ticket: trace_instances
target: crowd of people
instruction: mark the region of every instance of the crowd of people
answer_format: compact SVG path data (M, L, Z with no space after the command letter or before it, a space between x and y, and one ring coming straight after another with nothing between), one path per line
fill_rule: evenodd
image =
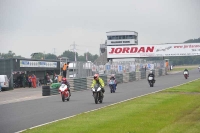
M31 87L36 88L37 86L41 86L40 85L39 77L38 79L35 74L28 75L24 74L19 74L21 75L16 76L13 82L13 87L16 88L23 87L24 88L28 86L30 89Z

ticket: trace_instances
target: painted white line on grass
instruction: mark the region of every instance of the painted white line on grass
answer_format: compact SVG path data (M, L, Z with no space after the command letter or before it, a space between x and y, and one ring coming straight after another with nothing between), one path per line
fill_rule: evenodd
M174 86L167 88L157 91L149 93L142 95L132 98L128 99L118 102L112 104L102 107L88 111L84 112L83 113L86 113L93 112L104 108L112 106L118 104L128 101L138 98L152 94L162 91L168 89L181 86L182 85L195 81L200 79L200 78L193 80L185 83ZM29 129L33 129L39 127L49 124L63 120L71 118L79 115L82 114L82 113L81 113L74 115L60 119L46 123L39 125L26 129L16 132L16 133L20 133Z

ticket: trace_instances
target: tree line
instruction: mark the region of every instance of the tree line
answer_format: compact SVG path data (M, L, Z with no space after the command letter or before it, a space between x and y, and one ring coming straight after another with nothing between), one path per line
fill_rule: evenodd
M69 58L70 61L74 61L75 59L75 53L71 51L67 50L68 51L64 51L61 55L57 56L55 54L47 53L49 54L39 53L33 53L31 59L59 59L61 57L65 57ZM200 64L200 56L186 56L182 57L164 57L168 59L173 65L177 65L194 64ZM87 52L86 54L85 52L83 56L76 53L76 60L79 61L90 61L94 62L99 56L97 54L93 55L91 53ZM25 58L20 55L17 56L16 54L11 51L8 51L8 53L0 53L0 58L4 58L4 59L16 57L17 58ZM185 43L200 43L200 38L196 39L190 39L184 42ZM161 57L151 57L147 58L144 59L148 60L162 60L165 58ZM87 56L87 60L86 58Z
M62 57L66 57L70 60L68 61L75 61L75 53L71 51L67 50L68 51L64 51L61 55L57 56L54 54L49 53L45 54L41 52L36 53L32 53L31 59L50 59L57 60ZM80 54L76 53L76 60L79 61L90 61L94 62L99 56L97 54L93 55L91 53L87 52L88 53L84 53L84 55L78 55ZM0 58L6 59L11 58L26 58L24 57L23 57L20 55L17 56L14 52L10 51L7 52L9 53L0 53Z
M164 57L166 58L164 59L169 59L169 62L173 65L180 65L195 64L200 64L200 56L176 56L174 57ZM196 39L190 39L182 43L200 43L200 38ZM162 57L149 57L151 58L146 58L146 60L163 60L164 58Z

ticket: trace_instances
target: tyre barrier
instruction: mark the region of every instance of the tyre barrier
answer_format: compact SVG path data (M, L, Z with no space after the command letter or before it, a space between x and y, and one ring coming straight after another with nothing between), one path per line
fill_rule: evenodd
M116 74L115 76L117 83L123 83L123 74Z
M42 86L42 96L50 96L50 86L49 85L46 85Z
M141 78L141 73L142 72L138 71L136 73L136 80L140 80Z
M129 82L131 82L136 80L136 73L135 72L131 72L130 74L129 72Z
M162 69L159 69L159 76L162 76Z
M123 73L123 83L125 83L129 82L129 73Z

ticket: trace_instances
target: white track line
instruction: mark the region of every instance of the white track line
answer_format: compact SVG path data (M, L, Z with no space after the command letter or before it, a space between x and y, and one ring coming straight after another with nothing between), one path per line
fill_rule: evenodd
M121 103L135 99L141 97L156 93L164 90L176 87L189 83L200 79L200 78L194 80L181 84L171 87L167 88L157 91L149 93L142 95L132 98L125 100L115 103L102 107L92 110L84 112L83 113L87 113L99 110L107 107L115 105ZM80 114L78 114L67 117L53 121L39 125L26 129L16 132L16 133L20 133L29 129L33 129L39 127L49 124L62 120L68 119L79 115L82 114L81 112Z

